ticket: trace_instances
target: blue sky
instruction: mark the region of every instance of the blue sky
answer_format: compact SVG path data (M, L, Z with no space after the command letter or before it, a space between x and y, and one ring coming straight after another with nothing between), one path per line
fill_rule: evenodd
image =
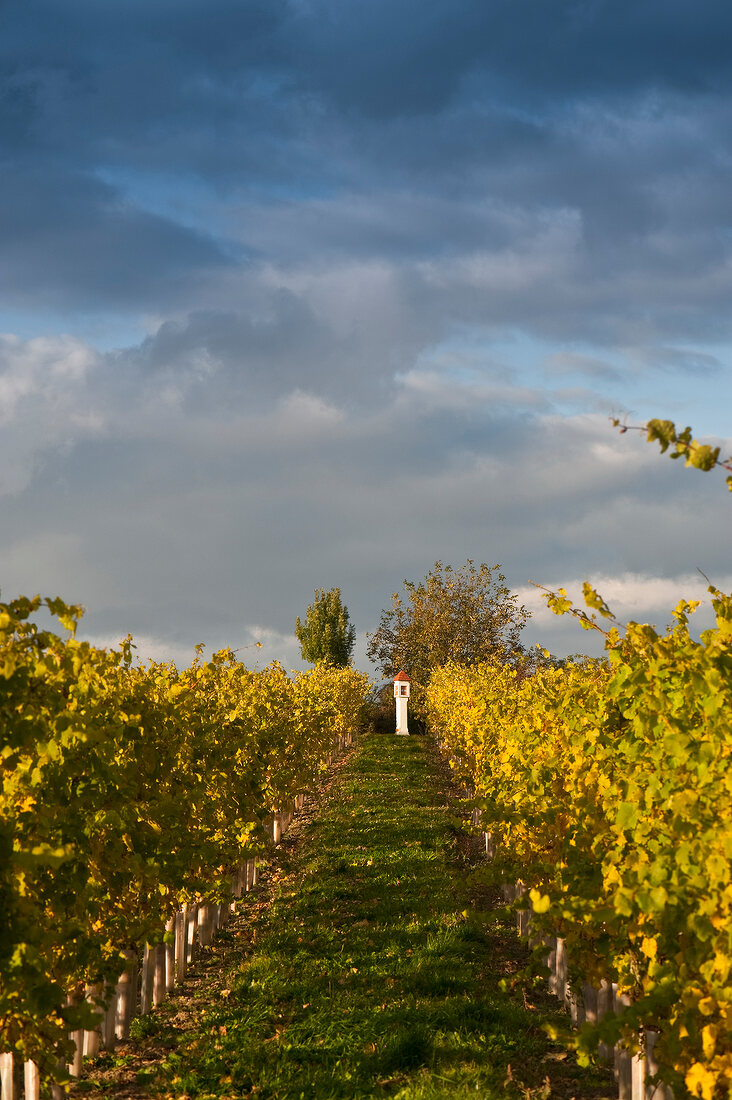
M85 604L87 636L106 642L132 631L143 654L189 659L193 645L265 643L256 659L299 663L293 628L317 588L339 585L359 633L358 656L395 588L424 576L435 560L498 562L523 599L538 606L528 580L575 589L586 576L598 582L620 615L663 623L680 596L699 593L697 568L729 587L730 504L721 478L678 468L633 436L613 433L607 416L669 417L732 449L732 126L732 12L721 2L546 0L160 0L149 2L27 2L6 4L0 48L0 150L4 193L0 211L0 586L4 596L40 591ZM587 647L588 637L538 610L526 635L562 653Z

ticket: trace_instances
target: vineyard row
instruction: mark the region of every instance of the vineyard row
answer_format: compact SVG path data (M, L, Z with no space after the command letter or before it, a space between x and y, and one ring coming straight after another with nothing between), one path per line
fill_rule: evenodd
M0 605L0 922L7 931L0 942L0 1048L6 1100L10 1100L16 1085L11 1068L24 1066L29 1099L64 1079L64 1065L77 1069L85 1041L90 1053L103 1034L108 1043L125 1032L135 999L130 990L138 959L142 961L141 1007L144 1012L182 972L200 934L209 937L213 920L225 918L233 899L251 880L257 860L303 793L314 788L338 746L348 742L361 721L368 680L353 670L322 667L291 677L276 663L257 673L247 669L227 650L205 662L200 655L184 671L164 662L135 666L130 639L113 649L100 649L74 637L80 609L37 597ZM34 621L42 607L57 617L68 636L40 628Z
M693 605L681 602L666 633L636 623L607 635L607 660L580 661L527 676L508 666L446 666L432 675L427 702L430 722L475 797L481 827L489 834L494 855L490 865L497 882L522 883L524 906L532 905L532 938L541 944L557 937L567 958L569 991L576 1001L583 986L617 992L613 1011L581 1025L576 1042L583 1058L601 1043L642 1055L652 1047L660 1078L676 1092L710 1100L729 1095L732 1075L732 597L710 589L717 624L696 640L689 629ZM559 612L569 605L561 596L555 600Z

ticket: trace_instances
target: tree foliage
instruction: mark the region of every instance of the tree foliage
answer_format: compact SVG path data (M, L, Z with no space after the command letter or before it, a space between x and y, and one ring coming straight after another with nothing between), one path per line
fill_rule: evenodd
M324 589L315 589L315 601L308 607L304 624L298 616L296 622L295 633L300 643L303 660L313 664L323 664L335 667L344 667L349 666L355 641L355 629L351 624L348 610L342 602L340 588L333 588L326 592Z
M405 594L393 593L391 607L383 611L378 629L370 638L367 651L370 659L379 666L384 676L391 678L403 667L415 682L418 705L421 690L427 683L433 670L450 662L463 665L472 665L484 661L512 664L521 654L520 633L530 613L518 603L518 597L509 591L499 565L476 564L470 558L458 571L438 560L424 579L418 583L405 581Z

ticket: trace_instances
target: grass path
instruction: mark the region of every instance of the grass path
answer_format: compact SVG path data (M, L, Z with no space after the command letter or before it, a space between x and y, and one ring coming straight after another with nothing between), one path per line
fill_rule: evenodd
M543 1034L541 1012L525 1007L520 992L511 997L498 987L517 947L505 928L486 926L463 915L469 905L451 823L454 810L447 802L438 762L422 738L364 737L343 769L329 800L294 849L285 851L272 901L253 916L252 942L193 1032L185 1031L147 1087L155 1094L171 1097L254 1097L287 1100L376 1097L422 1098L575 1097L579 1100L612 1095L608 1075L579 1070Z

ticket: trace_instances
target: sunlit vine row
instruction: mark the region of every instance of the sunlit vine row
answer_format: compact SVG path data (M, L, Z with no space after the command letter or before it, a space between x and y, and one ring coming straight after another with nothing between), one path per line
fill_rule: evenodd
M232 868L262 848L265 818L311 785L326 764L336 738L357 729L368 684L365 677L351 669L322 668L290 678L277 663L260 672L249 671L226 649L181 671L169 663L134 664L129 639L116 649L100 649L73 637L81 609L38 597L0 605L0 1048L37 1062L45 1074L68 1052L66 1033L87 1022L85 1006L68 1007L67 997L90 983L116 980L122 967L121 952L160 940L166 919L187 900L227 898ZM40 608L56 616L68 636L41 629L33 622Z
M680 603L667 633L631 622L622 633L614 628L607 634L606 659L541 669L529 677L502 666L446 667L432 676L428 702L431 724L474 785L485 828L494 836L496 875L505 880L521 879L528 887L538 931L564 937L576 986L582 981L614 980L631 999L625 1013L604 1018L600 1036L611 1044L623 1036L631 1043L649 1029L659 1032L654 1051L664 1079L678 1090L709 1100L730 1094L732 1075L732 597L710 588L717 625L694 640L688 620L695 605ZM580 1050L589 1051L593 1042L588 1026L579 1038ZM560 614L570 608L564 592L551 601ZM607 615L604 603L589 589L589 603Z

